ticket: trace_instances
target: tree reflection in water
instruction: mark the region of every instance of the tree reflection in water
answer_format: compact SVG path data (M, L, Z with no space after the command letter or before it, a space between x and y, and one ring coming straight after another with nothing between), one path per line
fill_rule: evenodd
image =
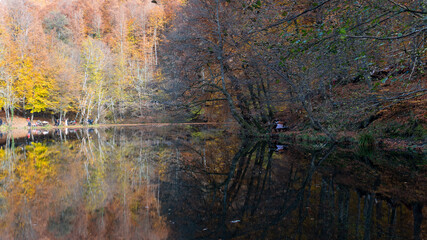
M245 139L232 159L224 164L223 159L213 156L207 163L201 160L202 154L195 154L184 159L186 164L170 170L177 175L162 184L163 193L161 200L164 209L168 209L169 219L174 223L171 228L177 239L373 239L422 239L426 234L426 227L422 220L425 215L425 194L426 186L418 183L426 181L426 169L422 165L422 155L414 156L376 153L372 156L395 161L398 165L386 165L376 158L374 164L369 158L356 152L336 148L332 146L317 150L312 150L289 146L282 149L268 142L253 142ZM228 146L219 144L211 146L208 151L225 150ZM183 144L190 153L194 147Z
M214 129L205 127L176 127L59 130L48 133L31 132L29 137L24 133L25 138L15 138L10 134L4 134L4 143L0 150L0 195L0 217L1 239L102 239L106 238L117 239L424 239L427 235L425 222L426 210L426 171L422 156L414 154L374 153L369 154L339 148L332 146L315 149L298 146L290 146L264 141L241 140L227 128Z

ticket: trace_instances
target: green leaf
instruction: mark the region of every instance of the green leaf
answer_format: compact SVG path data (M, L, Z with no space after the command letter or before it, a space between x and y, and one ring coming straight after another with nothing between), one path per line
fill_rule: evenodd
M340 8L341 7L337 7L333 9L332 12L335 12L339 10Z
M378 82L374 83L374 84L372 88L372 90L377 91L380 84L381 83Z
M383 83L383 84L386 83L387 79L388 81L388 77L386 77L380 81Z

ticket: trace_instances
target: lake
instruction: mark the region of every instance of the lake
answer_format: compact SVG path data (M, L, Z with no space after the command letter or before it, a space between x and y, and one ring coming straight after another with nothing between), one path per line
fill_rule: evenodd
M88 129L34 130L18 137L10 133L0 133L0 239L427 239L427 168L425 156L415 153L389 152L316 144L310 145L241 139L233 126L174 125L170 126L119 127Z

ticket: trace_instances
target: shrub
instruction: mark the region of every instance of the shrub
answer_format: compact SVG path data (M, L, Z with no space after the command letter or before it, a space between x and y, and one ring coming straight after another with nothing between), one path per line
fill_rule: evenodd
M369 133L364 133L360 134L358 139L359 147L364 148L373 148L375 145L375 139L373 135Z

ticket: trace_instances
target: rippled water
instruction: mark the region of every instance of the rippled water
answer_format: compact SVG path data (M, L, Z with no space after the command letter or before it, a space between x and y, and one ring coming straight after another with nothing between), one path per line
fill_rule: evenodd
M84 129L28 132L17 134L0 134L0 239L427 239L426 217L427 213L427 169L422 155L348 149L331 146L298 146L276 142L241 140L230 126L220 127L196 126L175 126L147 127L135 128Z

